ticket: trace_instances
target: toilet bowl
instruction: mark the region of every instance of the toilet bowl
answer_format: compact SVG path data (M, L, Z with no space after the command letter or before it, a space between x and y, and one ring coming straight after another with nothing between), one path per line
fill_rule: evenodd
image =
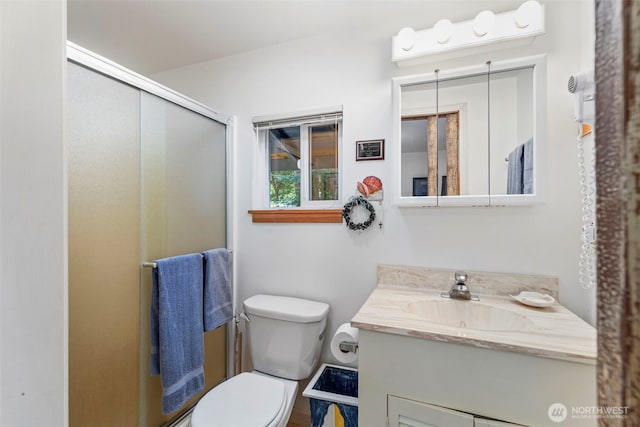
M244 301L244 310L247 320L246 327L251 356L255 371L242 373L233 377L206 393L195 406L190 421L191 427L285 427L289 419L298 388L297 380L309 377L318 362L323 340L329 306L324 303L296 298L266 295L256 295Z
M267 375L255 371L250 373L242 373L224 382L207 393L196 406L191 416L190 427L285 427L289 419L298 388L297 382Z

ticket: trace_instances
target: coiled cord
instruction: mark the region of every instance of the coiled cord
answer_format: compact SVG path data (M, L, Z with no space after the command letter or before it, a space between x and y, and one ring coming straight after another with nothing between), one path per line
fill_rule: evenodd
M596 239L595 196L596 185L595 178L595 144L593 144L593 137L587 138L578 136L578 166L580 179L582 212L581 218L582 222L581 248L579 264L579 280L582 288L589 289L595 286L596 282ZM588 161L585 157L586 152L584 144L591 142L590 157Z

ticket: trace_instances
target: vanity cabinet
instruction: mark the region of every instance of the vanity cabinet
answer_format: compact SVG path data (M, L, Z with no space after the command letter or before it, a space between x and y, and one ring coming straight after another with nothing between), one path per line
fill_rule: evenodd
M510 426L517 427L517 425L500 421L491 420L477 417L470 414L415 401L394 396L388 396L388 407L389 427L508 427Z
M449 288L455 271L422 267L379 265L377 286L351 321L351 326L359 329L359 425L365 427L408 426L465 426L500 427L509 426L552 427L561 422L563 427L596 427L598 417L588 415L597 405L596 380L596 330L560 304L541 309L524 306L509 296L526 289L557 296L558 280L551 277L468 271L468 287L479 295L479 301L462 301L441 297L441 291Z
M548 416L549 406L561 402L570 412L573 407L596 407L596 386L595 363L591 363L542 357L510 351L492 349L489 344L484 347L369 330L360 329L359 340L359 426L386 427L387 417L389 426L419 427L430 426L480 426L487 427L516 425L541 427L558 425ZM597 419L573 418L569 415L563 422L563 426L596 427ZM504 420L501 424L488 419Z

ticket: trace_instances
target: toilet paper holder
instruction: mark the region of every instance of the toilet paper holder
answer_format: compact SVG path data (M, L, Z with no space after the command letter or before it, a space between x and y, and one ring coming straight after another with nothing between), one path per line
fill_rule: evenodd
M358 343L354 342L346 341L344 341L339 343L339 348L343 353L347 353L351 352L353 353L357 353L358 347Z

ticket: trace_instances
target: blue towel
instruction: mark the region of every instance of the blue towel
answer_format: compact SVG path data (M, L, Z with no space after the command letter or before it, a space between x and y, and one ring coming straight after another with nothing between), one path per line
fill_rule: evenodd
M523 187L522 194L533 194L533 139L531 138L524 144L523 155Z
M204 262L204 331L210 331L228 322L232 319L232 292L230 276L230 271L229 254L227 249L216 249L203 252Z
M153 271L150 329L151 335L151 350L150 365L151 375L161 375L162 393L162 414L169 414L176 411L188 400L204 388L204 372L203 368L204 352L203 315L202 311L203 297L203 265L201 253L156 260L157 266Z
M508 155L507 188L507 194L522 194L523 186L523 172L524 166L523 162L524 144L520 144Z

